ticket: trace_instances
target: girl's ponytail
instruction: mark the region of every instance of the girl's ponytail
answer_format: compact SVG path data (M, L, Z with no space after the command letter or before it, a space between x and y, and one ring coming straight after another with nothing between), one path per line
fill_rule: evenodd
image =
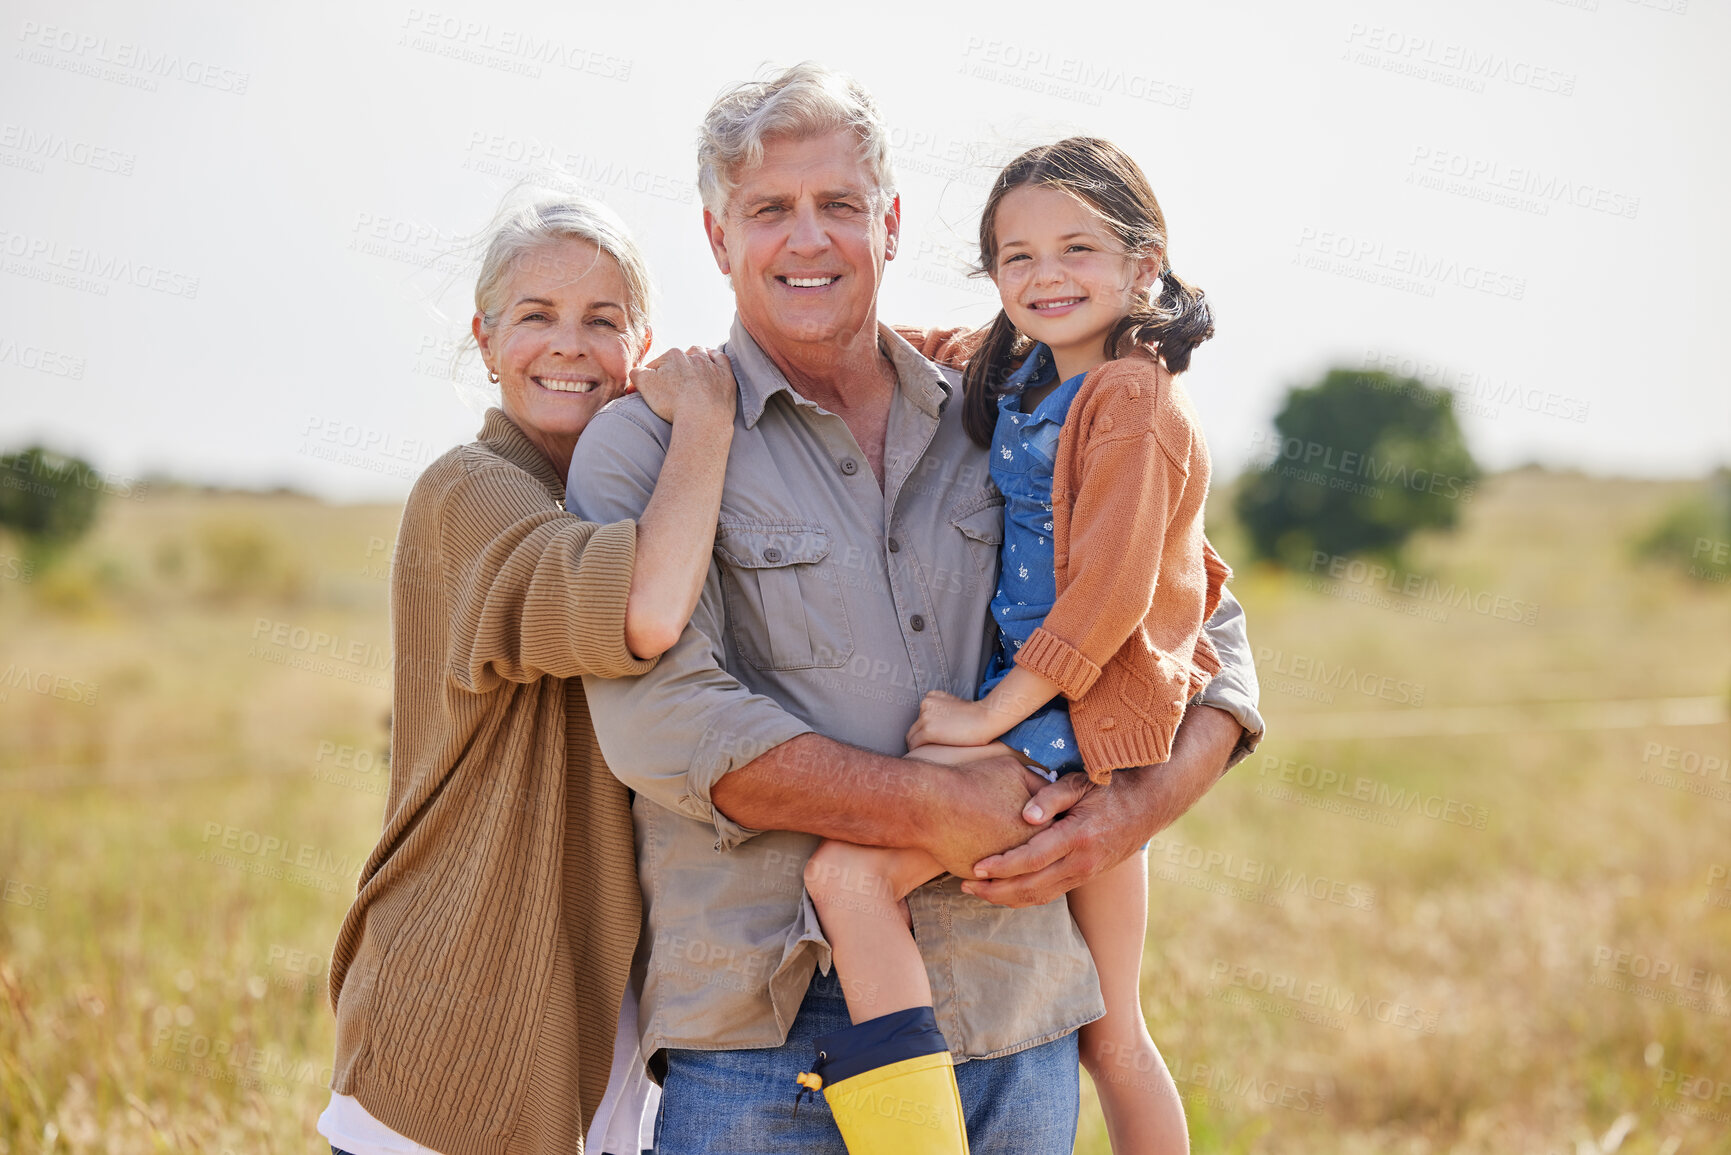
M1109 335L1107 346L1117 357L1127 355L1140 345L1158 345L1160 354L1170 372L1175 374L1187 371L1192 350L1215 334L1215 327L1211 308L1202 290L1181 280L1167 268L1161 279L1161 291L1158 296L1140 301Z
M966 366L963 378L963 425L971 440L983 448L991 448L998 415L998 400L1002 385L1010 376L1019 335L1004 311L1000 309Z

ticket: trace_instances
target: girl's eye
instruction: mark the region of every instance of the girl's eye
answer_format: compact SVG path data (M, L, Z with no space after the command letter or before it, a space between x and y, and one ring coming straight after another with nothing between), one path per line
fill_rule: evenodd
M1018 253L1004 258L1003 263L1006 264L1029 259L1028 254Z
M1093 251L1091 246L1083 244L1072 244L1067 251L1077 251L1084 252Z

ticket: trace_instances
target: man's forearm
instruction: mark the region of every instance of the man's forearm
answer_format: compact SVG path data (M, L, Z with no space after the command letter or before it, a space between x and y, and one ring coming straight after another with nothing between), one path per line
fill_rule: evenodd
M1141 817L1142 839L1151 838L1180 818L1223 776L1244 729L1231 714L1211 707L1196 707L1188 711L1174 738L1171 756L1166 763L1114 775L1114 787L1122 777L1133 811Z
M719 778L710 789L711 804L730 820L750 829L799 831L863 845L924 849L950 870L970 875L974 861L1022 843L1034 832L1021 813L1034 779L1012 757L990 758L959 767L876 754L808 732L780 744Z
M810 732L783 743L721 777L711 789L711 803L733 821L751 829L800 831L872 846L912 846L923 833L919 823L927 800L937 794L944 767L880 754L853 747Z

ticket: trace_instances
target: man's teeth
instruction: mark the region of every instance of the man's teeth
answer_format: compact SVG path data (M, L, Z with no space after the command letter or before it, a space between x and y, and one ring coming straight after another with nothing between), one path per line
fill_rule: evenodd
M542 377L536 379L539 384L546 388L554 391L580 393L585 393L594 389L597 383L593 381L583 381Z
M839 277L832 276L830 277L800 278L790 277L785 278L786 283L794 287L820 287L835 282Z
M1057 308L1066 307L1080 302L1081 298L1070 298L1068 299L1038 302L1032 306L1034 310L1052 309Z

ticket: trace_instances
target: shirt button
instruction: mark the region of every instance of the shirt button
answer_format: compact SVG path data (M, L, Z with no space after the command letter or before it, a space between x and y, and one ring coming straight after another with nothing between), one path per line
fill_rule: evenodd
M901 547L898 538L892 537L888 539L887 545L890 552L894 553L899 551Z
M782 559L782 552L779 548L771 547L765 550L763 555L765 560L772 564L779 563Z
M913 630L917 632L923 631L925 627L925 620L923 616L917 614L910 617L910 625Z
M858 463L853 459L849 458L841 461L839 466L842 473L849 476L856 474L858 470Z

